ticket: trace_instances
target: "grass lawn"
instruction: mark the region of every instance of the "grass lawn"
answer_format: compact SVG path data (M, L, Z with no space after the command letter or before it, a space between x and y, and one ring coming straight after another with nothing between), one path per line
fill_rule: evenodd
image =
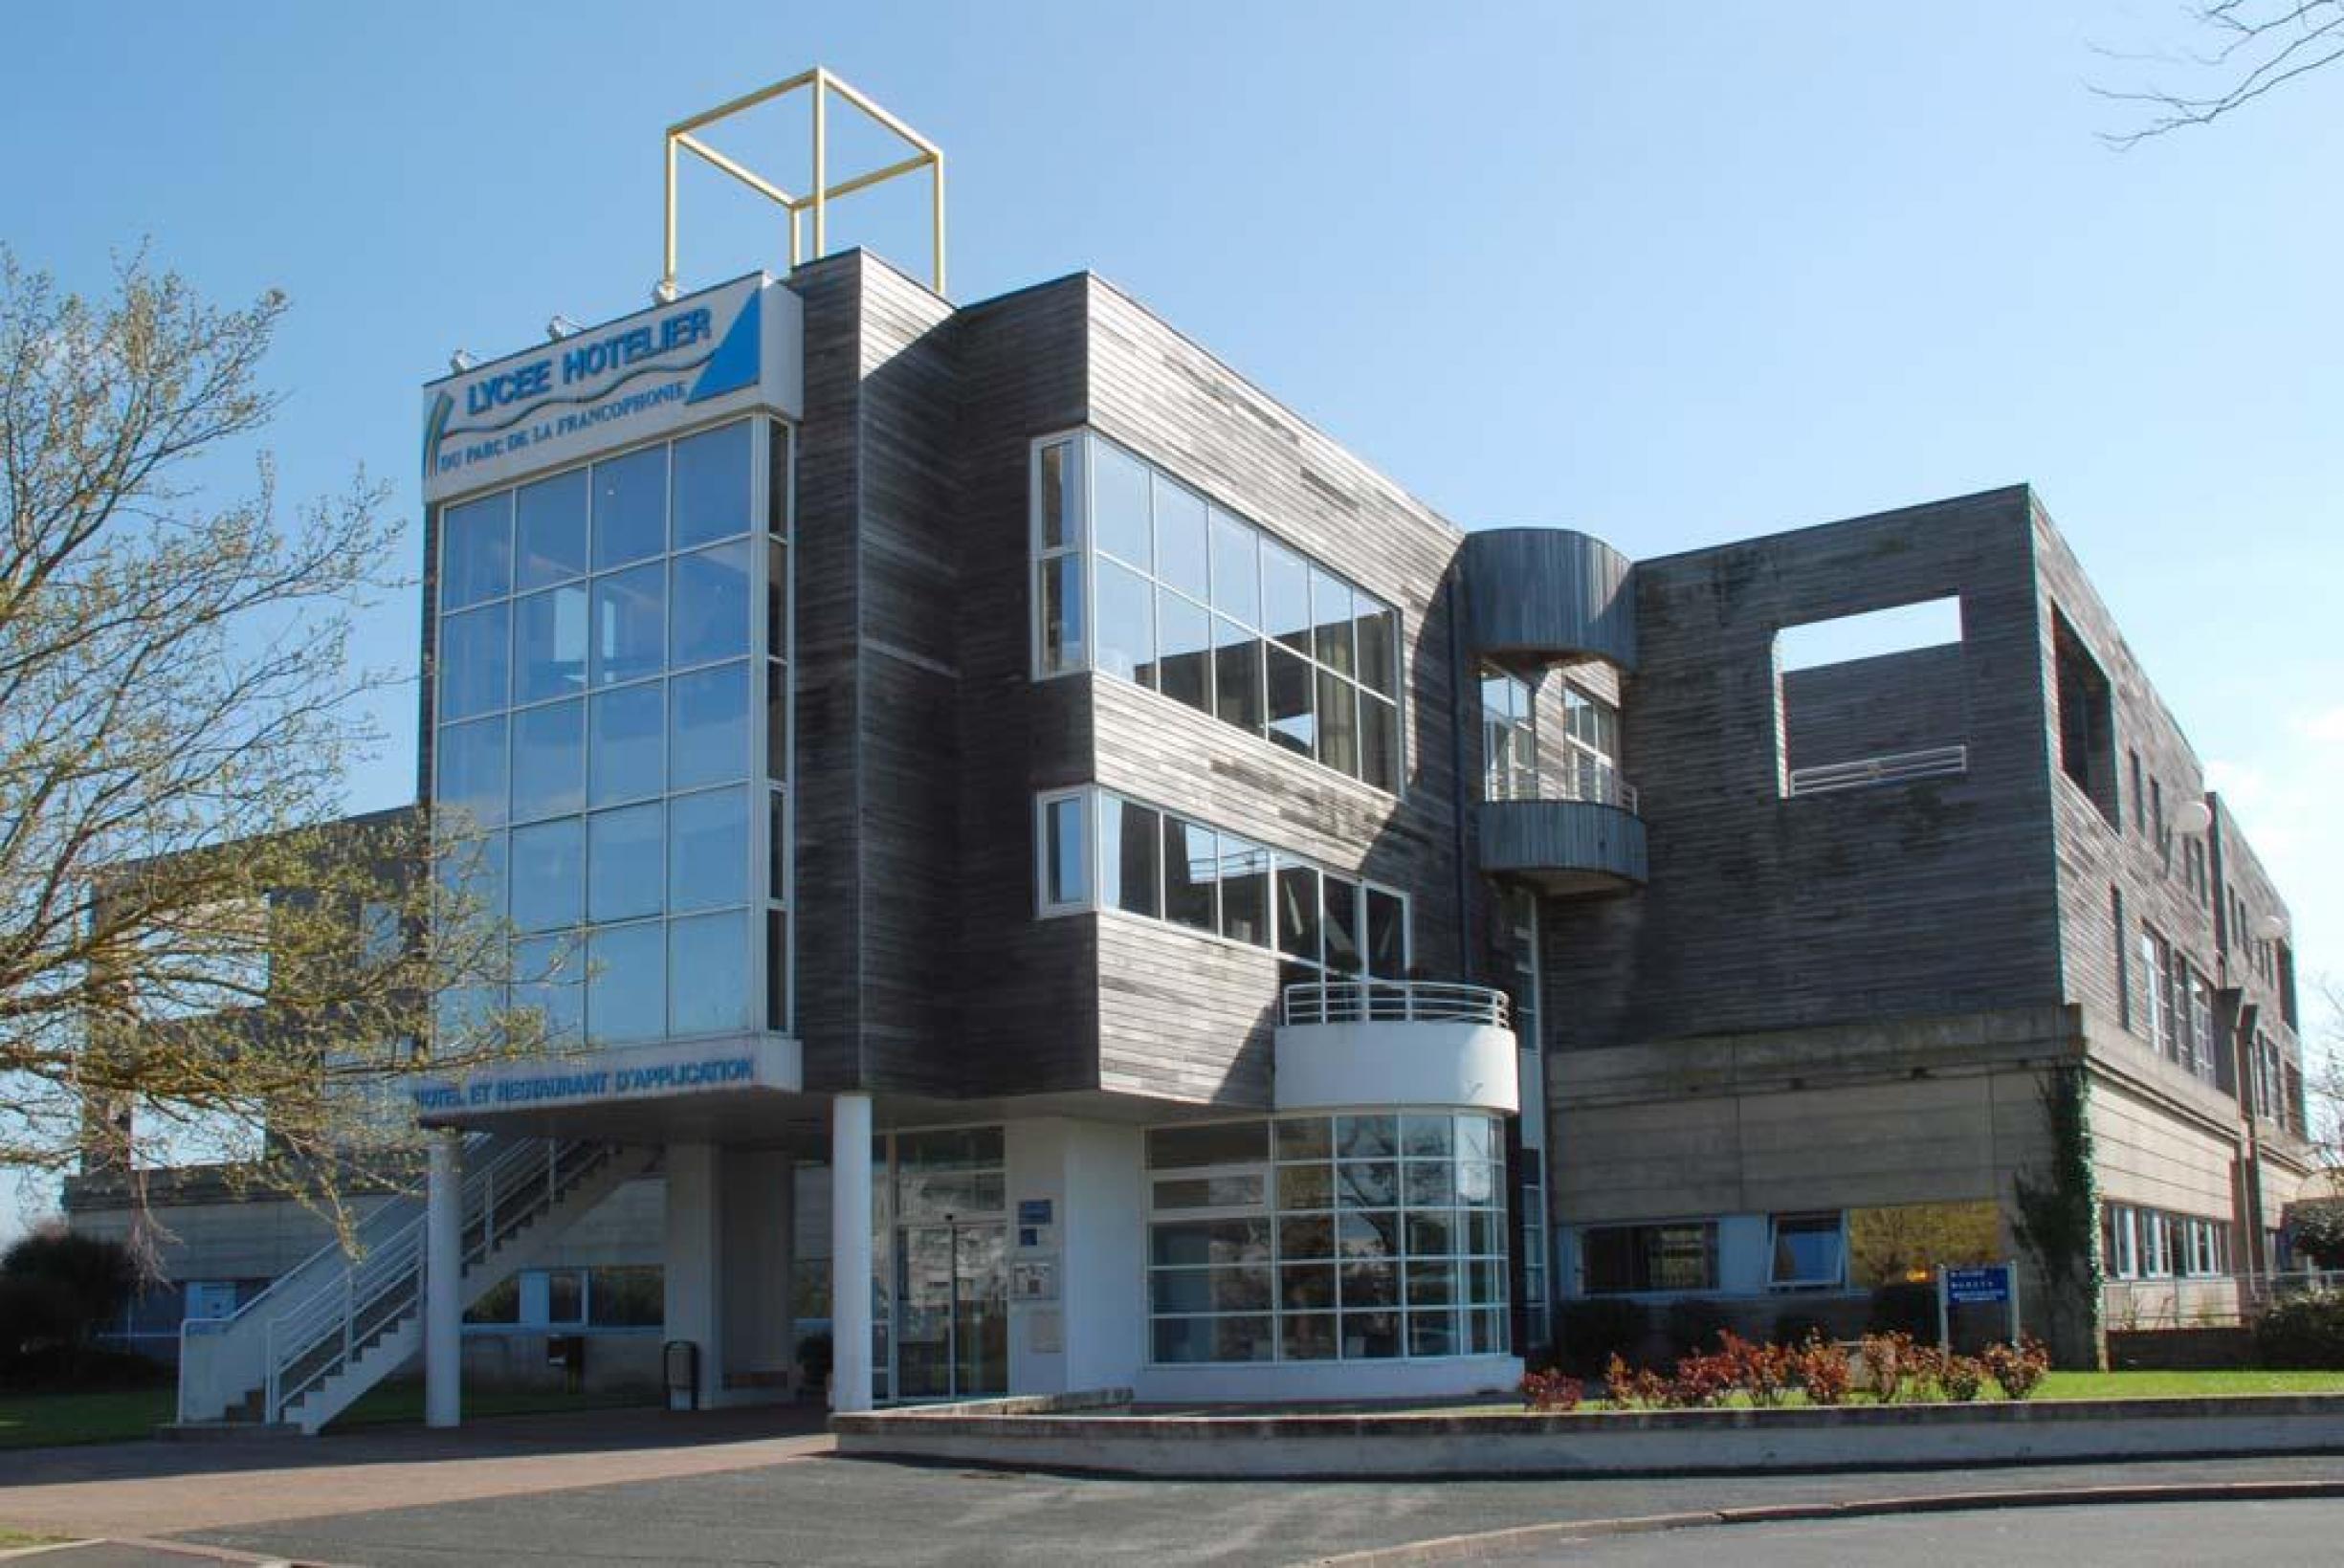
M78 1394L0 1395L0 1449L138 1440L151 1436L155 1427L174 1419L175 1390L167 1387ZM657 1403L657 1394L638 1389L576 1395L558 1392L466 1390L463 1412L468 1419ZM421 1422L424 1393L418 1380L384 1384L363 1396L332 1427Z
M2237 1395L2311 1393L2344 1393L2344 1371L2238 1371L2123 1372L2050 1372L2035 1398L2053 1400L2192 1397Z
M74 1537L47 1535L30 1534L0 1527L0 1550L11 1550L57 1543Z

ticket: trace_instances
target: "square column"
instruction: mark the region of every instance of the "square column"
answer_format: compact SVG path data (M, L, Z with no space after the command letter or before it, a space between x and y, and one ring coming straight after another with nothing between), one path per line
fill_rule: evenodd
M711 1144L669 1144L666 1150L666 1217L663 1269L665 1338L691 1341L698 1347L697 1405L711 1408L721 1390L724 1359L719 1270L721 1232L719 1150Z
M424 1274L424 1323L427 1427L453 1428L460 1424L461 1337L462 1296L461 1280L462 1134L444 1130L431 1137L428 1154Z
M866 1093L842 1093L834 1096L831 1165L831 1303L833 1367L830 1384L830 1408L841 1413L870 1409L873 1384L872 1345L872 1100Z

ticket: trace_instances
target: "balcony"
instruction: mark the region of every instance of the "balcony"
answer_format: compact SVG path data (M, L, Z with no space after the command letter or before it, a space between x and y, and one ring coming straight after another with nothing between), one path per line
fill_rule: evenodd
M1542 527L1475 529L1467 535L1458 558L1471 651L1478 655L1518 662L1547 663L1597 657L1624 670L1634 670L1637 659L1635 614L1628 559L1603 541L1573 530Z
M1354 979L1288 985L1275 1039L1273 1104L1279 1112L1365 1107L1472 1108L1510 1114L1519 1111L1517 1047L1505 992L1467 983Z
M1486 798L1475 806L1479 868L1486 874L1526 884L1551 895L1621 892L1643 886L1648 879L1647 840L1636 789L1608 765L1581 753L1560 774L1516 769L1492 775L1486 782Z

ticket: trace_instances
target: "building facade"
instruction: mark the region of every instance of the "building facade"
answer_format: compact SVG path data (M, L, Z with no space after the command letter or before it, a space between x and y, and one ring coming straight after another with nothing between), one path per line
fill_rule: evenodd
M1128 1386L1149 1401L1453 1396L1510 1386L1582 1298L1724 1298L1746 1319L1858 1314L1872 1289L1941 1264L2022 1256L2025 1190L2086 1183L2102 1226L2081 1267L2169 1293L2271 1270L2282 1210L2308 1168L2287 909L2031 492L2022 487L1643 562L1563 528L1460 530L1115 288L1086 274L959 307L862 252L673 299L427 386L422 797L478 900L514 927L516 986L442 998L448 1027L508 1006L535 1010L557 1049L416 1092L433 1145L430 1201L394 1219L413 1268L383 1286L385 1339L270 1376L276 1417L304 1420L561 1256L559 1232L617 1192L659 1192L660 1335L696 1346L699 1401L770 1398L798 1375L811 1260L828 1280L835 1404ZM1921 606L1938 632L1884 655L1786 657L1837 622ZM247 1397L263 1336L230 1323L198 1337L223 1409ZM2099 1294L2061 1319L2038 1276L2029 1318L2089 1354ZM2065 1094L2089 1137L2054 1125Z

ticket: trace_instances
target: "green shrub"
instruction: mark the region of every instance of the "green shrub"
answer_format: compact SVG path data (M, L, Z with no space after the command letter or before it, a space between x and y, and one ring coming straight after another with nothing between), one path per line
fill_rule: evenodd
M2344 1370L2344 1292L2316 1291L2277 1301L2264 1314L2255 1330L2258 1358L2263 1366L2276 1369Z
M2312 1264L2323 1269L2344 1268L2344 1200L2309 1200L2289 1205L2286 1224L2292 1234L2294 1249Z
M64 1337L78 1340L118 1318L137 1287L139 1272L129 1250L118 1242L78 1234L55 1224L22 1237L0 1255L0 1275L16 1278L37 1278L55 1283L71 1302L75 1323Z
M1639 1361L1650 1325L1649 1314L1642 1302L1613 1297L1593 1297L1563 1302L1557 1315L1556 1364L1561 1369L1582 1379L1599 1376L1614 1355L1629 1362Z
M1935 1341L1936 1336L1936 1293L1935 1284L1915 1282L1895 1282L1877 1287L1872 1294L1868 1323L1868 1333L1875 1335L1904 1334L1916 1340Z
M1678 1358L1707 1355L1718 1351L1724 1334L1731 1326L1731 1317L1719 1303L1702 1298L1688 1298L1670 1302L1665 1314L1664 1331L1673 1356Z

